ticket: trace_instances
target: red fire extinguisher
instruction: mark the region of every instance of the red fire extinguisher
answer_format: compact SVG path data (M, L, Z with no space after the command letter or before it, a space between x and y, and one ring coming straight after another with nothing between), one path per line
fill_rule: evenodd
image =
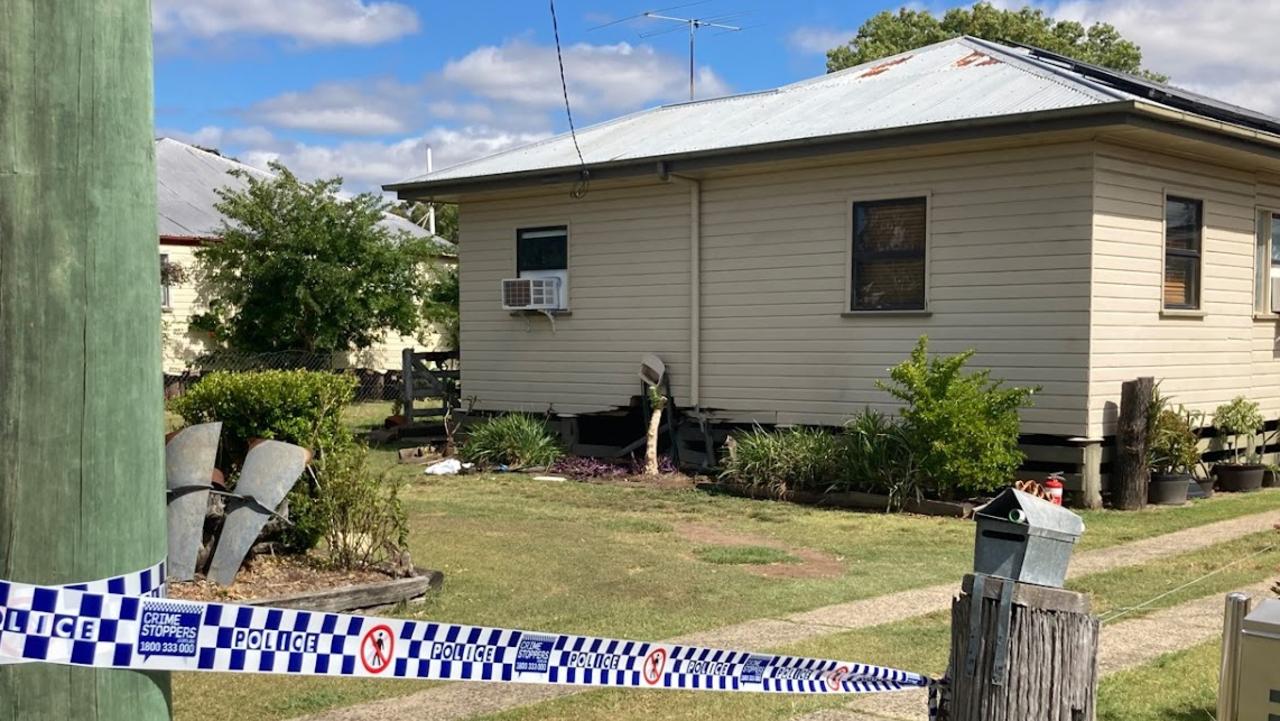
M1064 482L1063 474L1060 472L1050 474L1050 475L1043 484L1047 490L1050 497L1051 502L1060 506L1063 504Z

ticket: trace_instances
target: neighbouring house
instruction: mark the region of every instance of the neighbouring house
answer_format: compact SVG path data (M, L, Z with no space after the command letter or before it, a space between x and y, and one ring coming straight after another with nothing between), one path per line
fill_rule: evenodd
M240 189L247 186L246 180L227 174L233 170L241 170L256 178L269 178L270 173L168 137L156 140L157 196L159 247L162 262L174 263L188 271L186 282L162 286L163 366L165 374L179 375L196 359L209 350L208 338L203 333L189 329L189 321L202 307L200 291L190 273L196 265L195 250L205 243L216 242L225 217L214 207L220 200L218 188ZM336 367L357 367L380 371L400 367L402 348L413 347L423 350L434 350L438 335L424 333L430 347L425 347L416 337L391 334L380 344L335 360ZM386 229L421 237L430 235L425 229L402 217L387 212L381 223ZM454 245L438 238L445 262L456 261Z
M659 107L581 130L575 139L565 135L387 186L406 199L460 203L461 330L468 356L462 380L477 409L607 414L636 402L640 357L653 352L665 360L684 417L723 423L836 424L865 406L893 410L890 397L875 386L924 333L936 352L978 351L975 361L1010 383L1043 387L1021 419L1030 470L1069 470L1071 485L1098 491L1123 380L1151 374L1175 400L1206 411L1240 393L1259 401L1270 418L1280 415L1280 359L1272 292L1280 255L1272 236L1280 226L1280 119L1029 48L1017 48L965 37L764 92Z

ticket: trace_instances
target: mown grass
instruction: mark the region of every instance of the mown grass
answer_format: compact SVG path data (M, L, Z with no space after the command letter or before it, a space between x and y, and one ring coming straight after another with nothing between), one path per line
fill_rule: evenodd
M789 718L796 714L849 703L847 698L794 698L746 695L691 693L641 693L633 691L594 691L559 700L485 717L489 721L565 721L569 719L633 721L652 721L656 719L760 721ZM802 643L771 649L790 654L879 664L937 676L944 673L950 640L949 613L939 612L897 623L822 636ZM1206 698L1211 706L1217 679L1207 688L1203 674L1194 669L1200 646L1190 652L1192 662L1177 654L1110 678L1102 683L1099 720L1118 721L1193 717L1159 714L1172 711L1194 713L1202 709ZM1219 567L1239 557L1264 549L1276 540L1275 533L1264 533L1151 563L1144 572L1136 574L1127 569L1098 574L1068 585L1090 594L1095 611L1129 607L1202 576L1206 566ZM1268 578L1280 563L1280 550L1273 549L1255 560L1201 582L1183 594L1167 596L1121 619L1131 620L1194 598L1226 592ZM1187 686L1179 688L1176 674L1187 671ZM1216 657L1208 661L1209 670L1216 670Z
M1100 683L1098 721L1213 721L1216 713L1220 652L1220 643L1215 640L1186 650L1166 655L1147 665L1112 675Z
M396 465L394 447L374 450L377 462L411 480L405 495L412 530L411 547L415 564L445 571L444 589L413 615L436 620L647 639L655 639L939 583L956 583L971 566L973 527L969 521L831 510L703 493L605 484L539 482L520 474L447 477L422 477L420 466ZM423 683L182 674L175 677L175 711L180 721L274 720L424 689ZM623 694L592 693L514 713L517 718L623 718L781 718L831 701L629 691ZM936 673L944 661L947 634L944 614L903 624L823 637L789 650L799 653L838 657ZM1140 513L1087 512L1083 549L1094 549L1280 507L1280 492L1219 497L1180 508L1159 508ZM705 562L694 553L709 543L687 538L679 532L692 525L761 538L761 546L816 550L839 558L844 572L829 578L763 578L742 567ZM1074 587L1093 593L1097 610L1124 607L1198 576L1215 562L1243 556L1265 539L1260 536L1132 569L1123 569L1076 581ZM1272 554L1166 600L1170 604L1265 578L1280 558ZM378 422L389 408L362 408L360 423Z

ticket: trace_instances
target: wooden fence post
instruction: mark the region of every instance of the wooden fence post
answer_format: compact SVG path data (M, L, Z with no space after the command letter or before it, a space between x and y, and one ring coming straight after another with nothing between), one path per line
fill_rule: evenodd
M975 575L967 575L960 595L953 601L950 661L951 682L946 720L955 721L1094 721L1098 678L1097 659L1099 620L1091 615L1088 596L1060 589L1024 584L988 576L982 577L980 596L975 591ZM974 605L975 595L982 600Z
M1145 507L1148 491L1149 475L1148 456L1148 415L1154 393L1154 378L1143 377L1123 383L1116 435L1116 453L1113 461L1111 479L1112 502L1115 508L1125 510L1139 510Z
M89 581L143 569L166 558L166 538L159 258L156 221L150 1L146 0L0 1L0 287L0 577L16 581L55 584ZM0 719L74 719L88 721L151 721L169 718L169 674L32 664L0 665Z

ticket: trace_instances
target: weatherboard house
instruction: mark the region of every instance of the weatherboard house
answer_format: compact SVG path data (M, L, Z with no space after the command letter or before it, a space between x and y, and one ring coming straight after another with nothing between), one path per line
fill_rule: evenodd
M1098 488L1123 381L1146 374L1162 380L1161 392L1205 411L1241 393L1260 402L1270 418L1280 414L1280 360L1272 298L1273 228L1280 229L1280 119L1038 51L964 37L768 91L658 107L581 130L575 140L567 134L388 186L403 198L460 203L462 384L477 409L608 415L635 403L639 359L653 353L665 360L676 406L687 416L727 423L836 424L866 406L892 411L892 400L875 385L927 333L936 352L978 351L974 362L1011 383L1043 388L1021 418L1032 468L1067 470L1073 484Z

